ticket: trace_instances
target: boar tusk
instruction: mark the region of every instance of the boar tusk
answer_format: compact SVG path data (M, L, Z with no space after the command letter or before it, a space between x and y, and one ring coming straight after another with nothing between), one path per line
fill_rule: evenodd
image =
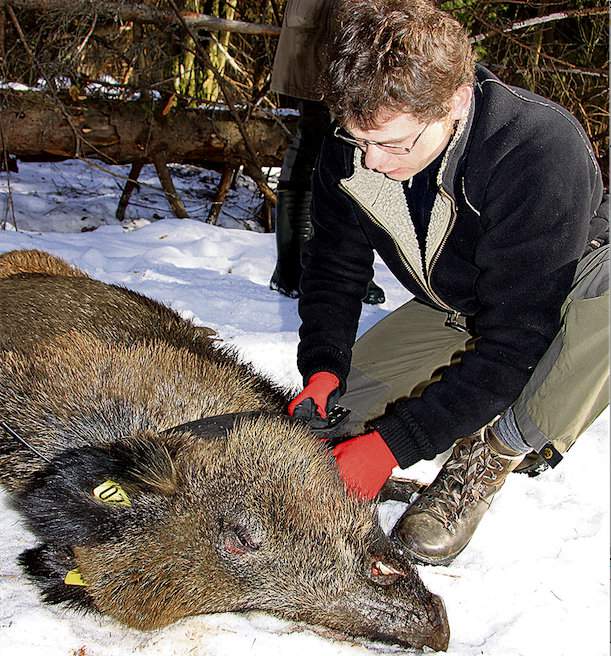
M381 575L385 576L392 575L396 575L405 576L404 572L396 569L391 566L387 565L381 561L375 561L374 567L379 571Z

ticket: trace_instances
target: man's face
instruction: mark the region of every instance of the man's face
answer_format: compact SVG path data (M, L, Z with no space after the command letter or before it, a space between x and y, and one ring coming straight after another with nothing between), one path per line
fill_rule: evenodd
M391 179L401 181L407 180L428 166L444 149L451 139L454 121L451 116L425 123L407 113L397 113L384 118L373 129L363 130L348 125L345 130L354 138L377 143L357 146L364 152L363 163L366 168L379 172ZM388 152L387 149L376 144L395 146L409 149L410 153L400 153Z

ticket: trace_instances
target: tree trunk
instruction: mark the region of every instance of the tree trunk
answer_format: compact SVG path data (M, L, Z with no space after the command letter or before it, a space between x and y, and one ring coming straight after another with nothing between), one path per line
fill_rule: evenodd
M6 151L20 159L38 161L67 159L79 156L96 159L112 164L154 163L160 154L166 163L217 163L223 165L253 167L239 131L229 112L221 109L175 109L166 116L162 115L162 103L94 99L90 97L73 99L62 94L63 113L56 101L41 93L0 90L0 119ZM276 118L257 115L244 124L260 166L280 166L296 121L294 117L283 119L282 124Z

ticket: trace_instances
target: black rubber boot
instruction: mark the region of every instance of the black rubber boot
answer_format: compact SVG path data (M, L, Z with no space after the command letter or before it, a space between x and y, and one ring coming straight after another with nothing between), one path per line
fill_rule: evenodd
M304 244L311 238L313 232L310 216L310 211L312 192L307 190L279 189L277 193L276 222L277 263L270 282L271 289L291 298L298 298L300 293L299 285L302 272L302 253ZM385 293L372 279L368 285L363 302L372 305L385 303Z
M295 298L299 297L299 286L302 270L301 258L303 246L312 234L312 226L310 218L311 191L304 190L282 189L277 191L276 222L277 263L270 282L270 288L288 297Z
M368 285L365 297L363 299L363 303L372 305L381 304L385 302L385 294L382 288L377 285L372 279L368 284Z

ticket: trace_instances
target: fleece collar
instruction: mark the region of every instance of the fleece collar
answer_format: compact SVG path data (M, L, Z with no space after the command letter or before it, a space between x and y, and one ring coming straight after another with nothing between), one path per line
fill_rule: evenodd
M459 122L441 163L437 178L438 191L433 206L426 239L425 252L421 252L416 235L415 229L405 197L401 181L392 180L363 166L361 152L355 148L353 159L354 171L352 175L339 181L339 185L363 210L367 215L393 239L404 262L410 272L429 295L434 303L446 307L445 303L431 290L430 273L447 236L453 225L455 214L454 180L459 162L464 152L473 120L475 100L473 97L468 114Z

